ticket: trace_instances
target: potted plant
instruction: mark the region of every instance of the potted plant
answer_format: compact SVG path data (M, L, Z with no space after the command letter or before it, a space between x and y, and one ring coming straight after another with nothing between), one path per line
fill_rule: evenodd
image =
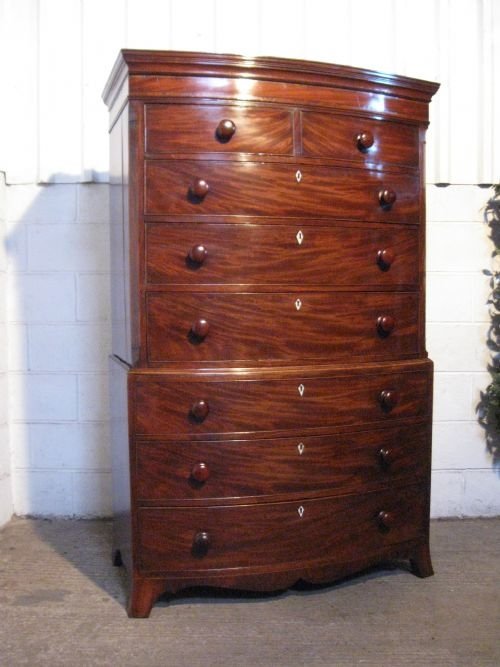
M488 346L492 353L492 360L488 369L491 376L491 382L481 394L481 399L478 407L479 421L484 426L486 433L487 446L493 457L494 465L500 466L500 272L499 267L483 271L490 279L490 292L488 300L491 322L488 333ZM492 256L496 265L500 257L500 184L493 186L493 194L486 204L484 218L490 229L490 237L494 245Z

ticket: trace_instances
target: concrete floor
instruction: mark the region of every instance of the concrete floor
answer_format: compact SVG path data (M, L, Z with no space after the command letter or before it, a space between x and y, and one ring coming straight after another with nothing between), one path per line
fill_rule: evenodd
M110 523L105 521L15 520L0 532L0 663L3 667L34 666L78 667L107 665L147 667L244 667L347 666L498 667L500 663L500 519L433 522L431 549L436 575L423 581L400 569L379 569L330 586L306 590L293 590L273 595L245 595L198 592L156 604L148 620L133 620L126 618L124 582L121 570L110 565Z

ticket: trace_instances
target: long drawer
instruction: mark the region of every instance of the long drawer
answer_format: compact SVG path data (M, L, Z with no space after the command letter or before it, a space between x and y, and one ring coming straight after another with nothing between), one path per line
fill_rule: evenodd
M235 152L277 154L293 154L293 142L292 114L290 110L255 106L217 105L148 104L145 108L146 140L146 151L154 153Z
M403 489L349 496L291 502L193 508L138 509L139 568L144 572L182 572L214 570L227 567L257 570L261 567L273 567L278 571L286 568L325 563L334 559L336 563L348 562L381 552L387 546L414 540L424 535L427 524L428 498L423 487L414 486Z
M430 444L429 429L426 424L417 424L410 428L406 425L344 434L244 441L238 440L192 442L160 441L136 442L135 459L138 501L192 500L249 497L282 494L302 496L309 493L336 495L366 491L403 480L419 481L428 475L430 463Z
M347 169L305 165L276 163L178 160L180 161L146 161L145 213L152 215L195 215L308 216L365 221L382 221L412 223L419 223L419 176L357 169ZM391 206L381 203L382 193L392 191L396 198Z
M431 375L426 371L407 372L369 372L327 377L301 376L282 379L219 379L215 373L203 381L187 376L179 378L161 373L139 373L129 375L130 393L131 425L136 436L171 439L222 434L237 434L294 430L303 433L305 429L359 425L427 415L429 410L429 397L431 390Z
M281 360L335 359L339 361L366 357L389 360L418 354L418 294L411 293L374 292L370 293L332 292L298 293L155 293L148 293L146 305L148 358L151 363L174 361Z
M366 287L393 287L418 284L419 268L415 258L418 254L418 228L404 225L337 226L287 225L276 225L192 223L146 223L146 281L151 284L247 284L352 285L362 284Z

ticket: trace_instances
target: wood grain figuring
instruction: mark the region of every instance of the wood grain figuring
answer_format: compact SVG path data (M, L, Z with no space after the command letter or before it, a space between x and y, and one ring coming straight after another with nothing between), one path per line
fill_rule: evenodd
M141 436L155 436L170 439L189 434L242 434L255 431L290 431L342 425L353 425L427 415L428 373L416 372L319 379L313 377L282 380L239 380L222 382L196 381L186 383L159 379L155 376L142 376L135 379L133 394L133 422L135 433ZM398 405L390 412L383 410L380 401L380 393L388 389L396 390L399 395ZM193 403L202 399L208 403L209 413L203 421L194 420L189 412ZM303 396L298 388L304 386Z
M437 85L371 71L303 61L178 52L122 51L103 94L110 108L116 213L112 238L114 355L120 378L112 397L114 503L116 513L113 563L126 565L130 585L129 616L146 617L160 593L207 585L262 590L282 588L301 580L321 584L389 559L406 559L417 576L432 575L428 536L431 456L432 366L425 350L425 248L423 151L429 103Z
M150 293L147 297L148 358L150 362L187 361L258 360L286 359L291 360L325 359L335 358L338 362L368 356L373 358L394 359L418 353L417 325L418 299L417 294L308 292L288 292L276 294L229 294L207 293L174 294ZM388 336L379 330L378 318L390 315L394 320L394 329ZM197 335L196 326L200 320L207 324L201 327L207 333Z
M153 100L162 97L205 101L209 98L219 101L238 99L245 102L260 102L269 101L280 104L295 104L299 103L313 107L329 107L362 115L383 115L389 118L402 119L428 124L428 104L423 101L400 98L383 92L337 88L326 85L310 85L292 82L286 84L273 81L260 81L255 78L236 79L215 76L211 78L191 76L183 78L142 75L132 75L129 79L129 99Z
M145 106L146 122L146 151L152 153L229 152L284 154L292 155L293 151L291 111L256 107L222 105L165 105L151 104ZM217 136L217 128L220 122L225 119L231 120L236 127L234 134L225 141Z
M307 156L325 157L330 156L338 159L353 160L364 166L374 165L378 163L400 165L406 164L414 166L418 166L419 156L418 129L414 126L395 123L373 121L366 119L338 116L332 114L313 112L302 112L302 120L303 154ZM367 131L373 135L373 145L364 150L359 148L356 138L359 134Z
M146 180L145 213L151 215L228 215L309 216L381 222L419 223L418 206L419 182L417 177L392 173L387 175L376 171L314 167L299 164L289 165L244 162L232 163L212 161L147 161L146 166ZM202 202L191 199L189 195L190 184L197 178L202 178L209 184L210 190ZM379 202L379 191L389 187L397 193L397 201L391 209L384 209ZM301 171L301 181L297 182L297 170Z
M419 269L413 261L418 249L418 229L403 225L395 227L379 226L325 226L320 224L306 227L299 222L294 225L262 225L250 224L234 225L206 223L202 225L194 223L146 223L146 281L151 284L197 285L202 284L253 284L347 285L358 285L362 275L364 287L394 288L400 286L417 286ZM189 253L201 244L207 253L202 262L190 261ZM381 266L377 260L379 251L392 250L391 266Z
M242 440L210 441L137 441L135 448L136 453L137 497L142 501L168 502L174 500L202 501L207 499L248 498L255 496L325 494L364 492L373 488L380 488L410 480L425 480L430 465L428 428L426 424L418 424L410 430L405 426L388 427L383 429L323 436L310 436L246 441ZM205 479L201 482L193 478L193 470L199 463L204 463Z
M159 573L166 571L186 574L200 570L227 568L246 568L253 570L272 567L278 572L294 565L328 562L333 552L337 560L355 559L365 553L375 553L388 545L411 540L423 535L426 525L426 505L422 498L421 487L408 488L327 499L295 501L283 503L195 508L140 509L139 517L140 571ZM193 539L200 530L206 532L210 540L210 545L204 554L193 552ZM391 530L380 530L377 518L380 511L392 512L394 518ZM303 510L302 517L298 511L301 506Z

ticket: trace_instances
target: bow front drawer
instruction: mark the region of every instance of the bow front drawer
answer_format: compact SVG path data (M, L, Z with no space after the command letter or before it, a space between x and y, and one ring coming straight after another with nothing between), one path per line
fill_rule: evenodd
M278 216L308 216L376 222L419 223L419 176L392 173L388 174L374 170L338 168L292 164L250 162L194 161L182 161L146 161L145 210L146 215L189 215L206 216L221 215Z
M208 379L201 380L190 377L170 379L163 373L140 373L132 375L131 397L132 423L137 436L170 439L221 434L236 434L295 430L301 433L306 429L317 429L339 426L363 425L376 422L390 422L401 418L425 416L429 414L429 400L431 392L431 376L427 371L358 373L329 377L291 376L281 379L221 379L215 374Z
M331 562L331 552L335 553L337 563L345 563L382 555L387 546L419 539L427 524L427 503L420 486L411 486L406 489L342 497L264 504L191 508L139 509L138 514L140 569L147 572L180 572L216 569L227 567L254 570L260 567L273 567L274 571L291 569L310 564Z
M430 465L429 448L429 430L427 424L417 424L408 429L408 425L343 434L257 440L171 441L140 441L136 442L137 496L142 501L193 500L247 497L282 494L291 494L299 497L305 494L339 495L397 484L404 480L418 481L428 474Z
M146 223L146 268L147 282L151 284L244 284L359 285L361 281L365 287L377 287L416 286L418 282L418 266L414 259L418 249L418 228L405 225L376 225L324 226L298 223L291 225L221 224L179 223Z
M148 358L151 363L174 361L283 360L334 359L338 361L354 359L394 359L418 354L418 295L413 293L372 292L368 293L350 292L221 293L170 293L152 292L147 295L146 317L147 325Z

